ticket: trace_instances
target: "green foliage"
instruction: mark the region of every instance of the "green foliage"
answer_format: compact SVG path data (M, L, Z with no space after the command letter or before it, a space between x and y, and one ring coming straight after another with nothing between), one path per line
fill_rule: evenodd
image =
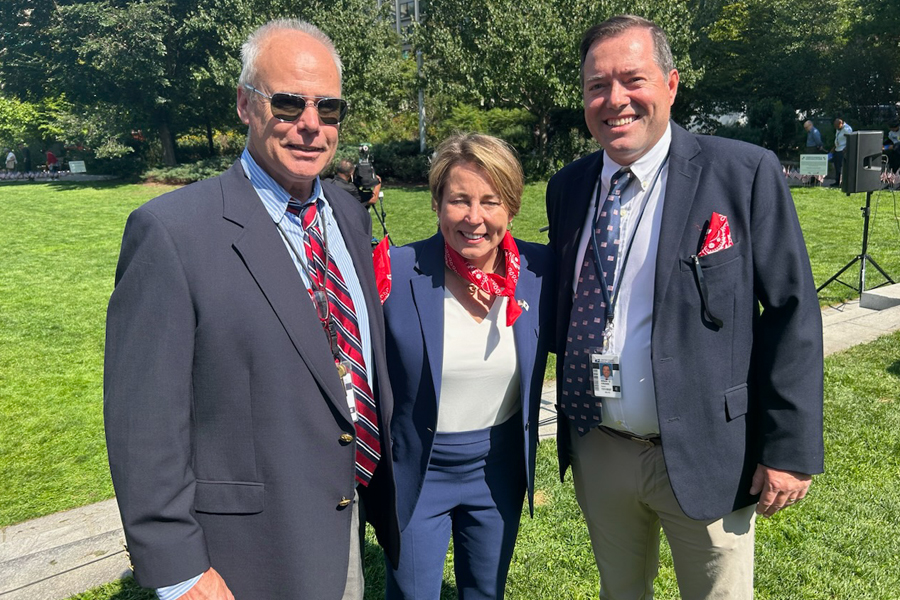
M235 162L235 156L217 156L190 163L181 164L174 167L160 167L147 170L143 175L143 180L147 182L174 185L186 184L212 177L225 171Z
M588 27L612 15L625 12L641 14L655 20L668 31L674 51L681 60L684 85L690 85L695 77L688 53L690 42L694 37L690 27L692 16L688 2L683 0L661 3L650 1L618 1L599 3L582 0L566 0L555 2L509 0L431 0L423 24L416 32L415 43L425 54L425 79L430 93L440 93L489 108L518 108L529 112L534 118L533 146L541 160L546 160L550 138L551 112L560 107L578 108L581 102L578 47L581 36Z
M383 180L394 179L408 184L423 183L427 182L430 154L419 154L419 141L408 141L372 145L371 150L371 156L377 173Z
M246 142L246 133L232 130L224 131L212 131L212 151L210 151L209 142L206 132L195 128L186 133L176 137L176 152L180 162L192 162L215 156L221 156L233 160L242 152Z
M764 98L753 104L748 112L748 128L752 131L758 131L761 139L760 144L776 153L785 154L787 150L793 149L797 134L800 129L795 110L789 105L785 105L779 100L771 98Z
M25 140L31 138L38 128L40 117L38 107L34 104L0 96L0 147L11 148Z
M534 140L532 131L536 121L535 116L523 109L513 109L495 108L487 110L479 109L473 105L460 103L453 107L448 115L432 128L431 132L436 140L442 140L456 132L478 132L496 136L505 140L515 147L520 153L528 152L533 149Z

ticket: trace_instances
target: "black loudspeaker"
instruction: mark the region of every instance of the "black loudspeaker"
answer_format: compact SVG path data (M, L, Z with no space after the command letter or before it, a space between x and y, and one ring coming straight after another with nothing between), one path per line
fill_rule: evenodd
M880 190L882 186L881 180L883 148L882 144L883 134L879 131L860 131L847 134L847 143L843 156L843 168L841 186L842 191L847 194Z

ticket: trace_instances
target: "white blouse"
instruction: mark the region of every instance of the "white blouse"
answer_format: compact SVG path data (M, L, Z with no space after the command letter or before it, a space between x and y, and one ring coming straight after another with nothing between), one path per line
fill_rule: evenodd
M482 429L501 424L520 410L519 370L512 328L506 325L506 297L497 297L482 323L477 323L448 289L444 290L444 344L437 426L437 432L460 432Z

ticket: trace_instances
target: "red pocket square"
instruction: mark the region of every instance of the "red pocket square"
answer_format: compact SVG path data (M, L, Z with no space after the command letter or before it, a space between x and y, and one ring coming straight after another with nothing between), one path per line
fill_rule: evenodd
M733 246L730 229L726 216L713 212L711 217L708 231L702 248L697 257L706 256L729 248Z
M391 268L389 250L389 241L386 236L375 248L373 252L373 265L376 277L376 284L382 306L390 294L391 290Z

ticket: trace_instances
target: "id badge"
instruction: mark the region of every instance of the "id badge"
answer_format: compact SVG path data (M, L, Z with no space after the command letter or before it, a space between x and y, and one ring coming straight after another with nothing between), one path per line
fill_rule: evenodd
M593 395L596 397L615 398L622 398L621 381L621 374L619 356L610 354L603 354L599 352L591 352L591 371Z
M350 363L346 361L341 361L336 364L339 375L344 388L348 408L353 422L356 423L358 419L355 396L350 369Z

